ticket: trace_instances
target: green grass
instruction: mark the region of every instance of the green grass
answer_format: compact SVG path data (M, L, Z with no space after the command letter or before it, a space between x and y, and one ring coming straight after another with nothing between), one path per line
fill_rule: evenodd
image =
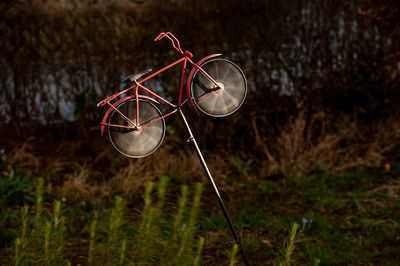
M400 261L398 250L400 246L400 240L398 236L400 232L400 206L399 195L400 189L398 176L394 176L383 170L360 168L353 171L337 174L327 174L316 176L306 176L296 180L279 180L271 182L263 182L265 199L264 204L260 204L246 213L248 217L258 217L258 222L261 218L270 221L265 223L271 234L272 240L281 239L279 229L282 224L299 223L304 225L300 228L302 234L295 256L298 263L314 264L316 260L323 264L364 264L370 262L394 263ZM242 219L243 213L238 220L243 226L249 226L248 220L254 220L250 218ZM303 224L303 216L312 223ZM263 250L255 252L262 256ZM277 190L270 190L271 186ZM252 224L257 227L257 222Z
M6 256L0 258L1 264L10 265L66 265L77 263L82 263L90 265L123 265L140 263L147 266L156 263L164 265L200 265L202 258L202 251L204 244L204 238L197 235L197 216L201 206L202 183L196 184L193 189L186 186L182 186L179 202L172 214L165 213L164 205L168 184L168 178L163 176L157 184L151 182L147 184L143 196L143 208L139 213L133 214L129 213L124 198L116 196L112 208L93 204L92 209L84 211L82 207L82 203L77 206L66 206L56 199L51 205L44 200L44 179L39 179L36 185L35 197L35 203L30 206L26 205L20 209L15 210L18 222L14 228L7 228L14 237L14 241L6 246L2 253Z
M400 259L400 196L400 181L396 171L398 166L394 163L392 172L377 168L358 168L351 171L336 174L328 173L291 179L257 180L245 186L236 186L237 192L241 196L243 191L248 192L246 196L232 200L228 205L235 225L240 232L244 232L243 243L251 261L257 265L261 265L266 262L272 263L278 257L294 223L299 224L295 245L296 247L291 256L294 264L320 265L353 264L357 265L372 263L395 265ZM213 241L214 245L222 246L231 239L229 229L221 212L213 212L203 220L202 231L207 232L216 230L223 233L216 234ZM285 259L278 261L284 264Z
M172 177L163 176L156 182L148 182L140 195L126 199L117 196L112 203L104 199L75 201L72 205L56 199L56 193L50 194L46 192L46 184L42 179L32 182L13 172L12 176L2 177L0 189L7 192L2 195L0 206L5 214L1 221L3 239L2 244L0 263L5 265L40 264L71 264L81 263L89 265L104 264L113 265L143 262L145 266L156 263L175 265L233 265L241 260L240 254L235 248L230 230L207 184L204 188L202 184L187 186ZM390 170L382 168L359 168L340 173L323 173L291 179L280 177L247 180L249 173L240 175L221 188L228 211L241 238L244 249L252 265L274 264L279 265L349 265L376 264L395 265L400 259L400 199L399 164L393 163ZM252 165L252 173L257 170L257 165ZM14 200L17 194L20 201Z

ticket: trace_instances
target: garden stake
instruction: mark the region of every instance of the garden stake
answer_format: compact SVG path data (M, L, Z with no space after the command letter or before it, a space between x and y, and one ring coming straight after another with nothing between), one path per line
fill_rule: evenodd
M145 75L153 71L149 69L127 77L121 82L129 84L129 88L119 92L99 102L96 107L108 106L108 110L104 116L101 125L101 134L103 134L104 128L107 127L110 140L113 145L120 153L132 158L141 158L149 155L159 148L164 138L166 130L165 118L179 111L189 133L188 142L192 142L205 172L212 187L246 265L250 265L241 246L240 240L231 221L215 184L200 150L183 113L181 107L189 101L191 107L195 108L212 117L224 117L230 115L238 110L244 102L247 92L247 82L244 74L239 67L229 60L217 58L222 54L212 54L200 60L197 64L191 60L193 54L188 51L183 51L177 38L171 32L162 32L153 41L158 41L164 38L168 39L174 48L182 57L178 60L146 76ZM141 84L179 63L183 63L178 101L174 104ZM185 82L185 75L188 62L193 67L186 80L187 100L182 99ZM161 101L170 107L167 112L162 112L156 107ZM118 97L131 90L134 94L121 99ZM139 89L150 95L139 94ZM174 227L174 237L176 232Z
M188 123L181 109L182 108L178 108L180 114L184 122L189 134L189 138L188 138L187 142L192 142L194 146L203 168L211 185L216 196L221 209L222 209L223 213L233 235L236 243L238 246L244 261L246 265L250 265L242 247L239 236L238 236L234 227L229 217L226 209L218 190L217 186L216 186L211 174L204 159L202 154L194 137L192 133Z

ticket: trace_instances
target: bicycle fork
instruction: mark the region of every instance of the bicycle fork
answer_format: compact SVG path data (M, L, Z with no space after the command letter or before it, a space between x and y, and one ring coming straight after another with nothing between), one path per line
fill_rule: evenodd
M222 209L223 213L233 235L236 243L238 246L241 254L244 261L247 266L250 265L242 247L239 236L237 234L233 224L230 219L228 215L227 211L220 195L217 187L214 181L205 161L197 143L192 133L188 123L181 109L182 108L178 108L180 115L181 116L188 131L189 135L188 142L192 142L194 146L203 168L211 185L216 196L221 209Z

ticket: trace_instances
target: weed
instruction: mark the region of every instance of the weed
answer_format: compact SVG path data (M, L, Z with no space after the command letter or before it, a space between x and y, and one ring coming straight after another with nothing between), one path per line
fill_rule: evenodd
M200 265L201 256L204 244L204 240L205 241L203 237L199 237L196 253L196 256L194 260L193 265L196 266Z
M228 264L232 262L232 248L227 249L228 226L221 212L206 213L206 219L202 214L202 227L198 226L202 186L181 185L178 195L169 192L172 187L184 183L174 176L162 176L154 182L148 182L142 194L142 200L137 196L126 201L121 197L114 197L112 207L105 197L100 201L68 202L68 208L64 208L65 202L56 200L50 204L45 188L49 188L42 178L35 181L36 189L20 175L15 172L2 179L3 184L20 180L25 183L22 195L26 193L31 196L31 201L22 201L15 205L7 200L5 211L7 218L3 230L11 240L5 243L7 250L2 250L6 256L0 256L0 264L10 265L45 264L68 264L69 262L92 265L105 264L110 265L145 264L179 265ZM399 207L398 198L400 189L396 170L398 165L392 161L390 171L383 165L376 168L357 168L340 174L319 172L315 174L294 179L255 180L245 187L250 194L247 198L230 199L242 204L232 204L235 217L235 225L242 229L240 233L247 232L242 245L251 262L258 261L268 264L275 260L277 265L300 264L314 265L323 264L367 264L373 261L392 263L398 260ZM295 220L300 225L297 229L292 225L287 232L282 230L282 225ZM141 210L131 207L139 202L142 206ZM251 196L264 199L254 201ZM212 253L215 257L202 255ZM286 238L282 247L278 245ZM19 187L17 183L11 187Z
M187 200L188 188L186 185L182 185L181 188L181 195L178 202L178 208L176 213L175 216L173 227L173 239L177 239L177 234L178 230L181 226L182 221L183 217L183 213L185 209L185 207Z
M17 266L20 264L21 258L21 242L19 238L18 237L15 241L14 254L14 265Z
M43 215L43 207L42 203L43 195L43 179L39 179L36 189L36 209L34 219L33 228L29 222L31 218L29 215L29 207L26 205L22 208L20 236L14 240L14 246L13 255L15 265L44 263L46 265L65 263L64 254L65 243L64 241L65 227L64 223L65 219L62 215L61 205L60 201L54 201L53 206L53 213L49 215Z
M298 223L293 223L289 233L289 239L285 241L285 245L283 250L282 251L282 256L283 258L278 259L276 265L281 266L286 266L290 265L293 260L292 257L291 259L295 246L295 241L298 233L299 225Z
M194 232L196 227L195 226L195 222L197 218L197 214L199 209L202 190L203 187L201 183L197 183L195 188L195 192L192 205L190 211L189 218L187 222L182 228L183 233L181 237L180 249L177 255L178 259L187 249L191 248L189 244L193 243Z
M34 200L33 192L34 188L30 183L28 179L17 173L13 170L11 170L8 178L0 178L0 210L10 207L15 207L20 206L26 204L31 204Z
M34 192L34 186L32 186L29 180L11 170L8 177L0 178L0 213L2 214L0 217L0 246L6 245L12 242L16 236L14 232L10 231L8 228L13 226L17 223L18 217L17 212L13 209L26 205L31 204L35 201L33 190Z
M114 248L115 250L116 243L120 234L120 229L122 221L123 215L123 208L124 204L122 198L117 196L115 199L115 205L111 212L111 214L109 218L109 225L107 233L108 233L108 238L106 256L106 261L109 261L111 257L111 254L114 253Z
M164 214L163 209L168 181L168 177L161 177L157 185L150 181L146 187L143 195L144 205L136 233L124 227L133 225L128 220L124 210L124 200L120 197L115 197L114 206L111 210L92 220L89 227L88 241L82 239L83 243L89 243L85 261L90 265L100 263L110 265L123 265L132 263L162 261L182 265L195 263L199 265L204 244L204 238L195 239L196 221L201 199L202 184L196 184L194 196L190 208L186 208L188 186L181 186L182 193L176 215L169 218ZM34 264L41 262L47 265L70 263L65 259L65 247L71 245L71 240L66 234L65 220L60 201L54 200L51 213L43 204L44 180L40 178L37 183L35 197L36 195L35 211L33 219L30 215L28 205L24 206L21 213L21 220L20 235L15 239L13 249L9 251L13 254L13 264L17 265L29 263ZM170 228L174 232L165 234L161 228ZM152 191L157 186L157 200L154 199ZM32 218L33 226L28 223ZM169 226L162 225L165 223L169 224Z
M42 212L43 191L43 186L44 182L43 178L39 178L38 181L38 183L36 187L36 191L35 195L36 201L35 223L35 227L37 228L39 226L41 214Z
M95 219L91 222L90 227L90 233L89 246L88 250L87 261L89 265L92 265L94 258L94 254L96 235L96 230L97 220Z
M235 169L238 172L239 176L243 176L247 175L250 169L253 162L253 160L251 159L246 161L241 158L237 153L235 156L231 156L229 159L229 161Z
M230 256L229 263L230 266L234 266L238 261L237 256L236 257L238 250L238 245L236 244L234 244L232 248L232 251Z

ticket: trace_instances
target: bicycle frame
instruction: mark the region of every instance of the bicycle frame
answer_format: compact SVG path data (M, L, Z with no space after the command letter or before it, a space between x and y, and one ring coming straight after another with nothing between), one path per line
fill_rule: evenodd
M103 134L104 126L125 128L133 130L139 130L169 116L178 111L188 131L189 135L188 142L192 142L205 172L216 196L220 206L226 219L246 265L250 265L241 245L240 239L236 232L232 222L229 217L227 211L217 188L200 150L182 111L181 106L190 100L192 108L213 95L223 90L223 84L220 85L200 67L202 63L211 58L222 55L218 54L209 55L195 64L191 59L193 56L189 51L183 52L178 41L170 32L159 34L154 42L166 37L172 42L173 48L182 54L182 58L170 64L139 81L136 80L147 72L147 71L134 76L130 76L126 79L135 82L132 86L125 90L115 94L99 102L97 106L100 107L106 104L110 106L103 118L101 125L101 134ZM183 63L180 85L178 105L174 104L160 96L141 84L146 81L180 63ZM161 101L170 106L172 110L155 119L153 119L141 125L139 119L139 106L140 98L158 103L157 100ZM213 83L216 87L207 90L208 95L194 104L191 97L190 90L190 85L196 71L200 71L205 77ZM136 118L133 122L118 109L119 104L132 99L136 100ZM130 124L130 126L116 125L107 123L108 115L114 110L119 113L124 120ZM187 87L187 98L184 102L182 99L185 80L184 78L188 61L193 67L186 81ZM130 90L134 90L134 94L121 99L112 104L111 101L120 95ZM139 94L139 89L143 90L150 94L152 97L147 96ZM160 145L165 133L165 129L157 145ZM152 152L159 147L156 145ZM110 134L110 141L112 139ZM117 147L113 145L122 153Z
M101 135L103 135L104 129L105 126L131 129L134 130L139 130L169 116L178 111L178 108L184 104L188 99L193 107L197 106L196 105L209 98L213 95L218 92L218 89L215 90L200 101L198 101L195 105L191 99L190 90L190 82L196 70L200 71L209 80L216 85L216 88L221 88L217 82L203 70L200 66L204 61L214 57L220 56L222 54L213 54L204 58L197 63L195 63L190 59L194 56L189 51L183 52L178 41L171 33L167 32L168 33L160 33L158 37L153 41L157 41L165 37L167 37L172 43L173 48L182 54L184 56L176 61L149 75L139 81L134 80L135 84L126 89L107 98L98 103L97 107L100 107L106 104L110 107L104 116L101 125ZM142 83L154 77L180 63L183 63L180 84L178 105L176 105L165 99L159 95L142 85ZM158 118L145 123L146 124L141 125L139 119L139 100L142 99L149 100L158 103L160 102L146 95L139 94L139 88L145 91L155 98L163 102L172 107L172 110ZM116 108L121 103L131 99L136 99L136 120L132 121ZM130 124L130 126L126 126L107 123L107 119L112 110L114 110L119 113L124 120ZM193 66L193 67L186 81L187 87L187 100L182 101L185 80L184 78L188 62ZM134 89L134 94L121 99L113 104L110 102L120 95L129 91Z

